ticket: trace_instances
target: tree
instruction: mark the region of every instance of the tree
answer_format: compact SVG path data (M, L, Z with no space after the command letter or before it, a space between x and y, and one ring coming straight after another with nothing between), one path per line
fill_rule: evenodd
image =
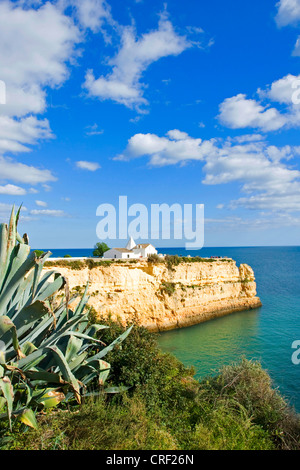
M40 250L34 250L34 252L38 258L39 257L44 253L44 251Z
M94 246L93 256L96 257L102 257L104 253L110 249L104 242L100 243L96 243L95 248Z

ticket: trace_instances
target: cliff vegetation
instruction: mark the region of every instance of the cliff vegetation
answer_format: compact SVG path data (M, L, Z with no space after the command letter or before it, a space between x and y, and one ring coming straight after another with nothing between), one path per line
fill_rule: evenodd
M72 411L67 412L63 410L49 413L39 417L39 430L25 430L21 425L11 437L11 441L6 444L6 449L73 449L142 450L147 449L160 450L181 449L188 450L198 449L211 450L249 450L300 449L300 422L298 416L274 387L268 373L262 369L259 363L246 361L223 368L217 375L208 377L199 383L193 378L193 370L186 367L171 355L162 353L157 344L155 335L142 327L135 327L121 347L110 352L108 359L112 366L111 385L126 385L131 387L126 393L112 397L103 396L96 400L87 399L83 405ZM123 325L108 320L109 329L105 330L101 336L102 340L110 342L124 331Z

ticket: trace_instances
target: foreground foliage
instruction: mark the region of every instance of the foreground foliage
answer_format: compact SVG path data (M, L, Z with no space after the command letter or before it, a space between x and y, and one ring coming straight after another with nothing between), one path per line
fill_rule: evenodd
M110 365L102 358L127 336L130 330L125 331L108 346L94 336L107 325L91 324L88 317L89 313L86 307L88 299L86 286L84 294L74 310L69 309L70 302L67 281L62 275L54 271L42 272L45 261L52 254L31 252L26 234L22 238L17 231L19 212L15 215L13 209L8 227L5 223L0 225L0 367L0 420L7 420L12 429L12 418L17 418L26 425L37 428L34 410L55 407L61 402L76 402L80 404L83 396L93 393L98 393L102 389L110 371ZM59 304L55 301L54 297L60 291L66 292ZM105 388L106 392L116 392L117 388Z
M118 346L108 353L107 358L111 364L110 385L126 385L131 387L125 394L111 397L102 396L96 400L87 399L76 412L57 412L40 417L40 428L23 433L22 427L12 435L12 440L6 448L25 449L106 449L110 450L167 449L239 449L243 450L300 449L300 425L299 418L272 385L270 377L261 367L259 363L244 360L238 364L223 368L218 375L207 378L199 383L193 377L193 370L186 367L171 355L162 353L156 342L156 337L143 328L134 327L129 340ZM106 324L109 328L101 331L101 339L108 342L112 341L126 330L121 325L108 320Z

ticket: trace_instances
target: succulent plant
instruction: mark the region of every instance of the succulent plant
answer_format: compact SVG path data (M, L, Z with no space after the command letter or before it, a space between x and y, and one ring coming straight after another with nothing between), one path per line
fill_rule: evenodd
M104 392L115 393L120 389L104 386L110 370L110 365L102 358L127 337L131 328L107 346L96 338L96 333L107 326L95 324L91 325L88 319L87 296L88 284L82 297L73 311L69 307L74 299L69 299L68 281L57 271L43 271L43 264L52 253L48 252L38 255L31 251L26 233L22 238L17 231L20 208L15 216L14 207L8 224L0 224L0 419L8 419L11 427L12 418L18 418L24 423L33 427L37 426L34 411L42 407L53 407L64 401L75 401L80 404L83 396ZM59 296L54 297L59 291L63 291L63 298L58 301Z

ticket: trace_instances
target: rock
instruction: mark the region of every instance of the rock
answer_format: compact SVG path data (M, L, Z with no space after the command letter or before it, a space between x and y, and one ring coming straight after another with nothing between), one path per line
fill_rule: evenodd
M133 265L127 264L112 264L108 266L98 266L91 269L85 267L80 270L74 270L68 267L55 266L55 269L68 278L71 292L76 287L85 285L89 278L89 305L93 306L97 312L104 316L111 314L112 318L120 318L124 324L132 320L154 331L159 331L187 326L202 322L218 316L222 316L232 312L255 308L262 305L256 294L256 285L253 269L244 263L238 268L235 261L230 259L217 259L203 262L182 262L171 270L163 263L149 265L145 260ZM54 269L48 266L45 270Z

